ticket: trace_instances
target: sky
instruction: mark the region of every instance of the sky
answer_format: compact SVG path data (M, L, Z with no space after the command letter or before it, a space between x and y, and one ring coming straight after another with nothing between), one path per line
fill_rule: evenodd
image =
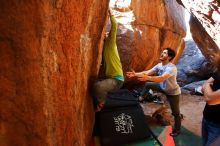
M186 9L185 12L185 19L187 31L186 33L186 37L183 39L187 40L192 39L192 38L189 25L190 14L189 13Z

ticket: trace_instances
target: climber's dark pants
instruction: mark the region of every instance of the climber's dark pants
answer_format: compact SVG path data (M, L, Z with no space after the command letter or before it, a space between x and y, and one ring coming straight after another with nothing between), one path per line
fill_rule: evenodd
M94 92L94 97L95 95L96 101L97 103L104 102L105 102L105 101L107 97L108 92L112 92L117 90L121 88L123 84L123 81L117 80L112 78L108 78L103 80L102 80L95 83L93 88Z

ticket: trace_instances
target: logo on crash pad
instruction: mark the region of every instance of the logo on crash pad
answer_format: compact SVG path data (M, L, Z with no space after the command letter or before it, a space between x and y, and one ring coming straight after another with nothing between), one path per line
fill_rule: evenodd
M133 133L133 132L132 128L134 127L133 122L131 116L124 113L121 113L121 114L115 117L113 117L115 125L115 128L116 132L119 132L123 134L129 134Z

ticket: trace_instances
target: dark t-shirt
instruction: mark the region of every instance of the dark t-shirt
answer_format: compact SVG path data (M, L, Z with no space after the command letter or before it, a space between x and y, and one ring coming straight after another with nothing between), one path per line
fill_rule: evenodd
M206 120L214 123L220 125L220 104L216 105L209 105L207 103L203 112L203 115ZM214 92L215 91L219 89L220 89L220 75L213 75L214 81L212 88Z

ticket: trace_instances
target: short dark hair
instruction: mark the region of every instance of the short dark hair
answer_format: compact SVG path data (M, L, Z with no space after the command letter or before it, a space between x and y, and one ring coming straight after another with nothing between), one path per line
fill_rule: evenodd
M168 56L171 57L169 61L172 61L173 59L176 55L175 51L170 48L166 48L163 50L167 50L168 52Z

